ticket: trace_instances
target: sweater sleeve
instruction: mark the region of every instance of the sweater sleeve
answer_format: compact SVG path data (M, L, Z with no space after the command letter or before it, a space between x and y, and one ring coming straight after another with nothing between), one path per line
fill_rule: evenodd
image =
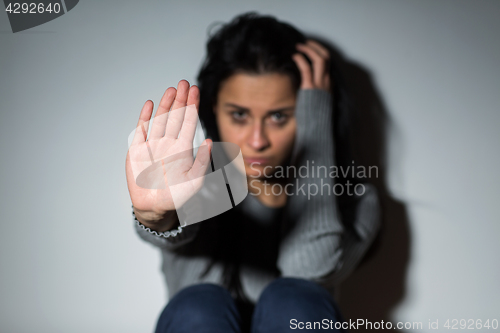
M363 194L358 197L358 202L354 211L354 218L353 223L354 229L346 232L342 240L342 264L339 269L331 273L325 280L325 285L335 285L341 282L351 274L358 265L374 240L381 226L379 197L374 186L370 184L363 184Z
M282 233L277 264L282 276L297 277L321 282L335 280L341 275L346 276L360 260L370 241L370 237L377 228L373 219L373 206L378 204L371 194L366 202L362 214L357 214L358 229L368 237L359 237L344 229L338 211L335 194L341 191L341 187L334 189L334 178L330 177L331 167L335 165L334 156L334 143L332 117L332 95L327 91L316 89L301 90L298 91L296 110L297 129L291 163L298 170L293 185L293 195L289 195L282 227Z

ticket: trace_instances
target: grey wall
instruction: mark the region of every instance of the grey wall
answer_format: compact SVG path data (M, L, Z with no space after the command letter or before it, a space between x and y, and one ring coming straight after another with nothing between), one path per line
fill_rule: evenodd
M160 272L160 257L156 250L140 240L134 233L124 170L128 134L135 126L141 106L149 98L157 102L166 88L185 78L193 83L201 62L209 24L218 20L227 21L235 15L251 9L273 14L310 33L320 35L334 43L346 59L368 76L388 118L386 221L389 230L371 261L359 269L339 293L347 317L399 321L422 321L426 332L428 320L465 319L499 319L500 270L498 263L500 224L499 156L500 54L500 1L259 1L255 2L211 1L172 2L161 1L81 1L71 12L55 20L22 33L11 34L6 13L0 13L0 192L0 332L151 332L167 295Z

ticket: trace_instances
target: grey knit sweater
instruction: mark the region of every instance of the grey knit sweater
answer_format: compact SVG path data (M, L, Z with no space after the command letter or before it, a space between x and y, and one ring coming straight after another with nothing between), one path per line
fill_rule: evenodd
M250 194L238 205L231 210L207 220L184 227L183 231L175 237L164 238L138 224L135 229L141 238L159 248L163 258L162 268L170 297L186 286L202 282L222 284L224 269L237 263L242 287L248 299L255 303L263 289L275 278L281 276L296 277L313 280L330 289L349 275L359 262L372 242L380 226L379 200L374 187L367 183L357 188L356 203L353 213L353 228L345 228L340 220L335 193L349 190L335 185L335 177L329 172L335 164L333 153L334 147L332 120L332 95L321 89L299 90L295 114L297 123L297 129L291 163L298 169L301 165L310 167L308 177L297 177L292 183L286 205L281 208L272 208L265 206L254 196ZM322 168L321 175L312 175L312 168L316 172L319 166L326 166L327 175Z

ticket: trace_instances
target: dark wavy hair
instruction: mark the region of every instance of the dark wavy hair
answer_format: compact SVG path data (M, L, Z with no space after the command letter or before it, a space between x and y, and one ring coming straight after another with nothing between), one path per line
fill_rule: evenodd
M224 80L237 73L261 74L270 73L277 73L284 74L289 76L295 89L299 89L301 81L300 72L292 58L293 53L297 53L296 44L306 42L306 36L291 25L268 15L261 15L255 12L247 12L236 17L230 22L223 25L210 37L206 47L206 56L197 78L200 95L199 117L206 132L206 136L214 141L220 141L213 108L216 103L219 89ZM349 102L342 78L335 63L330 61L329 67L332 84L333 102L333 118L335 145L335 160L337 165L348 166L352 165L352 157L350 137L351 125L351 118ZM239 280L238 270L227 266L224 272L224 285L245 300ZM345 195L338 197L337 203L342 214L342 208L350 204L351 199ZM348 180L355 184L359 182L354 179L337 178L336 182L344 183ZM342 220L344 226L349 227L349 218L345 213Z

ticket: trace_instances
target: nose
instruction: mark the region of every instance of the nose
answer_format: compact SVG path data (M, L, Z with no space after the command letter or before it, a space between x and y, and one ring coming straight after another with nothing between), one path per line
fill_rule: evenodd
M264 149L268 147L270 143L266 135L263 127L261 122L257 121L255 121L253 126L251 128L248 138L248 145L254 149L259 151Z

